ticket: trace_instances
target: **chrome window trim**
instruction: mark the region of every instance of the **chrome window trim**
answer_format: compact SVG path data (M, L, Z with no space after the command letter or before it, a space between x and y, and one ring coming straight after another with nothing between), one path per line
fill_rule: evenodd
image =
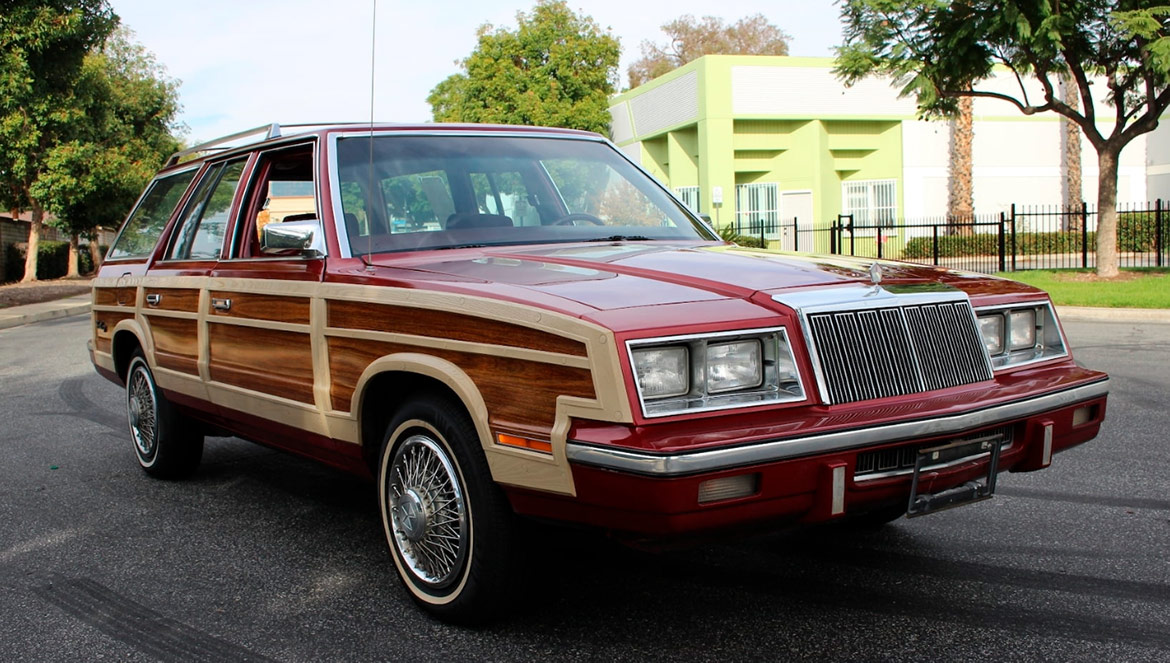
M978 334L977 315L968 295L955 287L932 284L906 286L854 285L780 293L772 296L772 300L793 309L796 313L813 368L819 399L826 405L832 404L819 353L812 339L814 338L809 320L811 314L893 308L930 304L966 302L971 313L971 320ZM989 356L984 351L983 356L990 374L995 375ZM912 357L917 367L918 357ZM904 315L901 322L906 325Z
M1038 358L997 368L992 365L993 371L997 373L1034 365L1040 363L1056 361L1070 357L1069 342L1063 331L1063 327L1050 300L1040 300L980 307L974 310L977 323L980 313L989 313L1014 309L1035 308L1045 308L1048 312L1055 325L1061 341L1063 352L1057 355ZM1005 348L1007 343L1005 338Z
M656 337L631 339L625 341L627 358L642 416L647 419L659 418L733 409L739 409L805 401L809 398L805 380L796 357L791 348L791 339L786 327L781 325L772 327ZM793 363L798 383L802 392L800 397L780 397L774 400L730 404L677 410L663 413L648 413L635 366L633 352L635 348L664 345L701 339L717 339L740 336L757 338L777 332L783 336ZM715 396L732 395L736 392L721 392ZM752 393L746 390L742 393Z
M875 444L962 433L969 430L1006 423L1107 395L1109 390L1109 379L1105 378L1082 386L960 414L922 420L902 422L862 429L810 435L801 437L767 441L740 446L674 454L658 454L592 445L570 440L566 448L567 459L575 463L657 477L704 473L846 450Z

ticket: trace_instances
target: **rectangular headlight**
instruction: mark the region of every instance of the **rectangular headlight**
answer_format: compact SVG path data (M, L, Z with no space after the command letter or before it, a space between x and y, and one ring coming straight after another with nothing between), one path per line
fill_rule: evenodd
M1024 304L996 306L976 311L981 336L994 370L998 370L1066 356L1068 352L1052 305L1048 302L1033 302Z
M994 356L1002 353L1005 347L1004 338L1005 323L1003 314L995 314L985 315L978 317L979 327L985 348L990 356Z
M643 398L650 399L684 395L689 391L689 376L690 370L687 346L670 346L635 349L632 354L638 384Z
M1036 313L1035 309L1012 310L1008 316L1009 320L1010 342L1011 351L1033 348L1036 344Z
M707 348L707 393L719 393L757 387L763 382L763 371L760 340L748 339L724 343L708 343Z
M786 330L783 326L630 340L626 342L644 416L655 417L805 400L805 392Z

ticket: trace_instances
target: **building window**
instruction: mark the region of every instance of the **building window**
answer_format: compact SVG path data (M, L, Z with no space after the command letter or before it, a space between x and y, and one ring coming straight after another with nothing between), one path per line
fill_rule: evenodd
M700 187L696 186L686 186L682 187L676 187L675 192L687 208L697 215L701 213L700 208Z
M761 223L765 239L774 239L778 237L779 200L778 183L753 183L736 185L736 229L738 233L758 237L761 233Z
M843 214L852 216L853 225L862 231L879 226L884 227L892 226L895 222L897 209L896 198L896 180L870 180L868 181L848 181L842 183Z

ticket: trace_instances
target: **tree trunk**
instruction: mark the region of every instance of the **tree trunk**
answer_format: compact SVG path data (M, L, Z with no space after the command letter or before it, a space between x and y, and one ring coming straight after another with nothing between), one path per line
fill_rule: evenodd
M1062 133L1062 196L1064 209L1067 214L1065 228L1070 231L1081 231L1083 217L1080 213L1083 202L1081 144L1081 130L1078 124L1061 115ZM1078 90L1070 75L1066 73L1060 79L1063 101L1073 109L1079 109L1079 97Z
M93 269L93 273L96 274L100 265L101 259L101 255L99 243L99 234L95 231L88 244L90 256L91 256L91 264Z
M66 278L80 278L79 267L79 237L78 233L72 233L69 242L69 246L67 268Z
M1097 240L1096 271L1099 278L1112 278L1118 276L1117 233L1117 222L1118 218L1116 208L1118 172L1118 161L1120 149L1107 145L1102 147L1098 154L1099 171L1097 204L1098 220L1096 235Z
M25 272L21 282L25 283L37 280L37 266L38 246L42 228L43 216L43 209L37 204L32 205L32 217L30 225L28 244L25 265Z
M973 99L969 97L961 97L958 101L958 115L951 120L948 171L948 224L969 224L974 222L973 188L973 160L972 153L973 131ZM974 233L971 225L959 225L952 230L965 235Z

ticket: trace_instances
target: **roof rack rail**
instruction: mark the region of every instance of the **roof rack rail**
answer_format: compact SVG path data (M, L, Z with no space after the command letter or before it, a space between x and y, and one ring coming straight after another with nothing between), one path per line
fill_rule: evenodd
M281 136L281 126L277 123L270 123L219 138L176 152L169 157L166 163L166 167L174 165L184 156L214 149L228 149L220 146L236 139L263 134L263 137L253 142L275 138Z

